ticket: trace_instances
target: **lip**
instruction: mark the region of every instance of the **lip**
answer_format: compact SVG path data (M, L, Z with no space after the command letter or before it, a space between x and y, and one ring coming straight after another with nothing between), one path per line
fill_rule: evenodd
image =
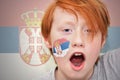
M78 71L82 70L85 64L85 56L83 52L74 52L71 56L69 60L70 62L70 64L73 70ZM79 59L75 61L75 63L73 63L72 57L76 55L76 54L81 56L77 56L80 57L76 59ZM76 61L77 61L77 65L76 66ZM81 58L82 55L82 60ZM79 61L79 62L78 63L78 61Z

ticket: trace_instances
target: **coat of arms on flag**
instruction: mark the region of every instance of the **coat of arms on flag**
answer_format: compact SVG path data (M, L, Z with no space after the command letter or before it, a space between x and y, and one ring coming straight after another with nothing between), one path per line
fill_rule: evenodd
M43 36L42 38L40 23L41 19L40 21L40 16L39 17L37 16L42 14L41 13L43 12L38 11L34 10L36 11L30 11L23 14L22 15L22 19L25 21L27 26L25 28L24 26L19 28L19 32L20 32L19 36L20 42L20 53L21 57L25 63L29 64L34 66L39 65L46 63L49 59L51 55L50 56L50 52L49 49L45 46ZM32 13L32 17L31 15Z

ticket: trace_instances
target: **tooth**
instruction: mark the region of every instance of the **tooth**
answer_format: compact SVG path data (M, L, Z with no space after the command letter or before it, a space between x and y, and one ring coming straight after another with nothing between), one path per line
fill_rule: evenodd
M81 56L83 54L77 54L76 52L75 56Z

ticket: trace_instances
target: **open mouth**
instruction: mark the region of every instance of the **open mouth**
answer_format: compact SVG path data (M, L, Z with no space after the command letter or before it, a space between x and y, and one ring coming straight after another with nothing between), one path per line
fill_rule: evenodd
M82 69L84 61L85 61L85 55L84 57L83 53L79 52L74 53L71 57L70 60L72 67L74 70L78 70Z

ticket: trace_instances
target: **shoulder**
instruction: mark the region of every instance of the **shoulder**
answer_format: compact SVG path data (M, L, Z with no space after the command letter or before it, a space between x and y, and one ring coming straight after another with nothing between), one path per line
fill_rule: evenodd
M106 52L108 53L112 53L116 54L120 53L120 48L116 48L118 49L113 49L113 50Z
M120 63L119 65L120 61L120 48L116 49L115 49L102 54L99 59L97 64L96 65L94 69L94 73L92 77L92 80L97 80L95 79L100 80L120 80L120 75L119 77L120 71Z
M114 75L116 76L119 77L119 80L120 78L118 75L119 73L120 75L120 48L119 48L117 49L116 49L109 51L103 55L103 59L102 57L103 60L100 60L104 63L102 63L104 68L105 68L106 72L108 72L108 74L111 73L111 75ZM114 80L115 80L115 79L114 78ZM116 75L115 75L115 74L116 74Z
M112 50L105 53L103 57L108 59L109 61L109 58L111 62L112 61L120 60L120 48L118 48L113 50Z

